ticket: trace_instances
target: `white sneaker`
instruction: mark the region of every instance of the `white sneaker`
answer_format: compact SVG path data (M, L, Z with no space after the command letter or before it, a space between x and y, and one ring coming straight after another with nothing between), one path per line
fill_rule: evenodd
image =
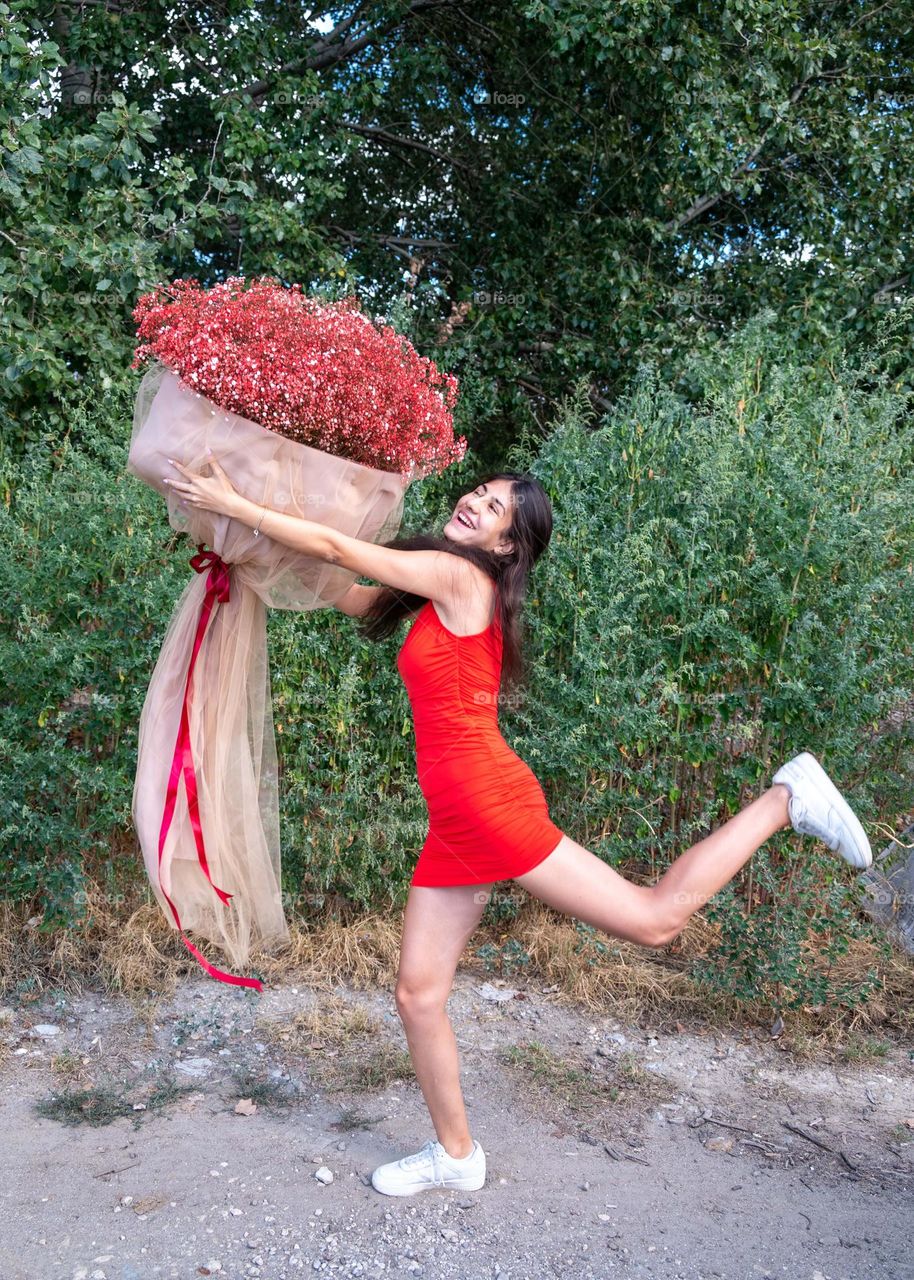
M872 853L869 841L857 817L814 756L804 751L786 763L774 774L773 783L784 783L791 792L788 808L794 831L818 838L855 868L864 869L872 865Z
M419 1152L380 1166L370 1175L373 1188L387 1195L406 1196L437 1187L464 1190L477 1190L484 1185L486 1174L486 1156L480 1144L474 1140L473 1150L465 1159L459 1160L450 1156L440 1142L431 1138Z

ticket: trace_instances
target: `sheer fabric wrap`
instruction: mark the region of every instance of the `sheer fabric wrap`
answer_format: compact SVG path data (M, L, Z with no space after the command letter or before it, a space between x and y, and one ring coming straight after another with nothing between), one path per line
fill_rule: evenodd
M169 525L212 550L190 558L195 571L176 603L148 689L140 721L133 817L150 882L160 907L211 975L260 989L258 981L235 979L212 968L183 934L191 929L227 954L235 967L245 967L254 949L274 950L290 942L282 902L277 769L266 636L266 607L306 611L333 605L356 579L353 571L301 554L228 517L194 509L162 481L179 475L166 459L173 457L193 471L205 470L210 448L238 492L274 510L313 520L360 539L379 542L395 537L401 523L404 492L412 476L372 469L289 440L198 395L161 364L152 365L138 389L127 470L159 492L168 505Z

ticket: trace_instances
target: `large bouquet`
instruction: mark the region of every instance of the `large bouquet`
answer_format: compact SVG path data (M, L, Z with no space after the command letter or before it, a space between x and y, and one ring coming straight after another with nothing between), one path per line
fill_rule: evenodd
M266 606L307 611L335 603L355 580L354 572L292 550L230 517L190 507L165 481L178 475L168 458L193 471L216 459L238 493L262 506L331 526L353 537L381 543L397 535L408 483L462 458L467 441L454 438L452 415L458 385L388 326L375 325L352 299L323 304L264 276L249 283L236 277L205 291L196 281L177 281L141 297L134 312L139 337L133 367L153 360L138 390L127 469L164 496L172 528L189 534L199 551L189 559L194 571L170 619L141 715L133 816L152 888L163 911L207 972L217 979L261 990L260 981L226 973L210 964L185 935L191 928L228 953L237 968L246 965L252 948L274 949L290 940L282 905L277 770L266 640Z

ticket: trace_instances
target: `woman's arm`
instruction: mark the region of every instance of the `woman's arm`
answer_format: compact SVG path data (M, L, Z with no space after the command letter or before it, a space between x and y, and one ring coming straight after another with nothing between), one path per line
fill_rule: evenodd
M333 607L350 616L358 617L365 615L372 604L384 588L353 584Z
M426 550L408 551L384 547L368 541L351 537L320 523L274 511L239 496L229 514L251 527L259 527L261 533L295 550L354 571L358 576L369 578L398 590L416 594L446 605L465 598L475 575L485 576L476 566L446 551Z
M366 614L377 598L385 589L384 587L364 586L360 584L353 584L333 607L350 616L358 617ZM422 606L421 604L407 612L407 617L416 617Z
M208 458L214 474L207 478L191 472L179 460L168 459L184 477L177 481L163 476L165 483L194 507L223 513L304 554L350 569L358 576L367 577L394 589L417 595L448 607L478 590L485 573L470 562L447 551L427 550L408 551L390 548L343 534L324 524L271 510L247 499L237 492L219 463L213 458Z

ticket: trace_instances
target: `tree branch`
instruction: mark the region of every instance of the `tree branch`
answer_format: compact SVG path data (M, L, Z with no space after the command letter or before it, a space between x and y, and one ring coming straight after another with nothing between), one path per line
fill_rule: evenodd
M418 150L457 168L470 172L475 172L475 166L451 156L418 140L389 133L382 128L355 124L347 121L339 121L345 128L352 132L380 142Z
M234 96L250 95L256 103L270 92L279 76L300 74L308 70L322 70L347 60L398 26L413 15L428 10L450 5L454 0L414 0L405 14L355 39L339 41L347 33L359 14L361 4L323 39L316 43L308 57L296 59L283 65L270 75L243 88L231 90L218 96L214 101L219 102Z
M712 195L703 196L697 200L682 214L666 223L664 229L669 233L674 233L704 213L730 193L724 191L720 191ZM728 180L732 183L744 173L760 154L777 122L775 120L765 132L758 144L749 155L736 167ZM792 108L814 80L843 73L847 68L839 68L828 72L817 73L808 77L794 87L789 98L789 103Z
M456 247L456 242L447 242L436 240L407 237L396 237L380 235L363 235L331 224L329 229L343 236L352 242L363 240L371 240L375 242L392 246L401 246L421 248L432 248L447 249Z
M899 289L908 287L909 283L909 276L905 275L883 285L872 295L871 302L877 304L883 296L893 293Z

